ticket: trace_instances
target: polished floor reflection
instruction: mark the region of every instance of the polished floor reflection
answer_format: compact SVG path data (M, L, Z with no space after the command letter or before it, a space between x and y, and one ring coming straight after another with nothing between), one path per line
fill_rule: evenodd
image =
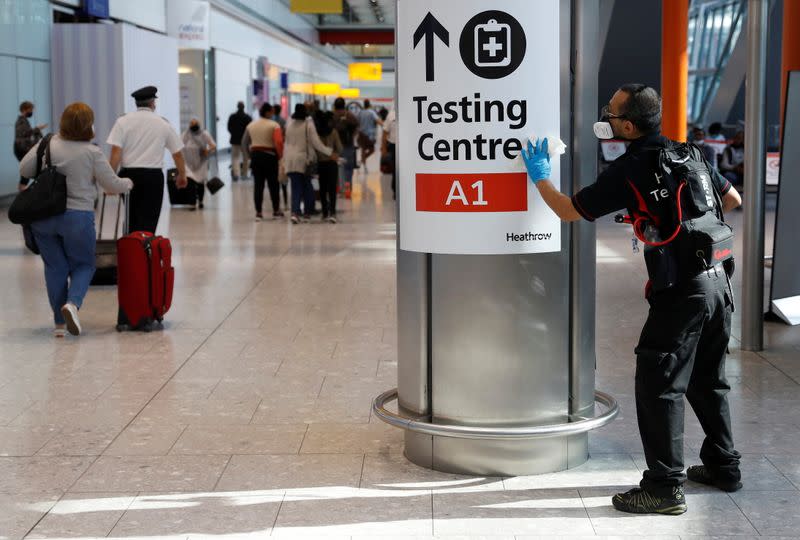
M0 337L0 538L237 538L290 537L367 539L390 538L534 538L539 536L668 538L731 535L800 536L800 330L768 323L766 352L743 353L734 338L728 365L736 442L743 453L744 490L730 495L689 483L687 493L690 511L679 517L628 516L611 509L609 495L638 481L644 464L633 409L633 347L647 309L641 294L644 272L641 256L630 253L630 230L606 221L598 224L598 388L615 394L624 408L618 421L591 436L592 459L581 467L563 473L521 478L471 478L423 470L402 458L402 434L371 417L370 400L396 383L395 215L387 180L376 173L359 176L353 200L341 201L340 224L313 223L293 226L284 221L253 222L250 182L230 184L196 213L174 208L164 221L175 248L176 298L163 332L119 334L114 330L116 295L114 288L92 288L81 313L85 336L56 341L52 336L40 260L23 252L19 229L0 219ZM687 464L695 464L703 433L689 412L686 431Z

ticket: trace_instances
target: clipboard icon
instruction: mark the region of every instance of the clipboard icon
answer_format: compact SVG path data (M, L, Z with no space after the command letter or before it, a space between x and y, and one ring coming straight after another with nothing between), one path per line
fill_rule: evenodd
M481 67L502 67L509 66L512 60L510 48L511 40L511 28L509 24L499 23L495 19L491 19L486 23L476 25L474 39L475 46L474 57L476 66Z

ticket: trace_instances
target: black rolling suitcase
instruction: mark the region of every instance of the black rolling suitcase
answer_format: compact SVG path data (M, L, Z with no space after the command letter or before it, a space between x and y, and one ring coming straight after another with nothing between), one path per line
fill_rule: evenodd
M195 206L197 201L197 183L193 180L189 178L188 185L184 188L179 189L176 182L178 173L177 169L173 168L168 170L167 175L167 184L169 200L172 206L184 205Z
M107 196L103 193L97 234L95 260L96 269L90 285L117 285L117 241L119 237L121 210L124 200L124 195L120 195L116 213L116 218L113 239L109 239L103 238L104 217L105 213Z

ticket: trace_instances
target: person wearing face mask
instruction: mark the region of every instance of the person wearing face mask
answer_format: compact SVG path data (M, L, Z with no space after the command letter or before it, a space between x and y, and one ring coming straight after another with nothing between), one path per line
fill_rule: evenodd
M720 170L725 177L735 186L743 186L744 176L744 131L738 131L734 136L731 144L725 148L722 154L720 162Z
M216 145L214 139L208 131L201 128L198 118L191 118L188 129L183 133L182 138L184 146L183 153L186 164L186 171L187 177L195 181L198 185L198 208L204 209L204 201L205 185L208 179L208 158L216 149Z
M658 262L678 261L676 279L660 288L649 287L646 294L650 309L636 350L635 394L638 421L647 467L639 487L612 497L612 504L621 512L679 515L687 510L683 487L686 479L714 486L725 491L736 491L742 487L739 465L741 455L734 448L727 394L730 388L725 378L725 356L730 334L732 303L727 265L701 266L696 253L682 253L690 244L684 234L673 246L675 257L649 259ZM714 168L709 166L696 148L680 144L661 135L661 98L655 90L642 84L628 84L619 88L603 111L603 119L594 126L599 138L616 138L630 141L627 151L600 174L595 183L569 197L559 192L550 180L550 159L546 142L529 147L523 154L528 173L546 204L564 221L593 220L626 208L633 217L648 212L646 233L659 223L669 223L679 203L688 208L694 203L694 187L699 184L701 201L714 200L701 218L714 213L714 218L742 204L738 192ZM683 451L684 394L697 415L706 435L700 454L703 465L691 467L684 473ZM674 177L666 175L661 161L671 153L689 152L692 166L704 167L685 194L679 187L676 196L664 186L671 185ZM651 248L657 256L672 240L657 242L651 235L645 248L645 261ZM652 285L660 273L670 269L654 267L647 263Z
M181 151L183 147L180 137L166 119L156 114L157 87L147 86L135 91L131 95L136 102L137 110L122 116L116 120L106 141L111 147L110 164L116 170L121 166L118 175L132 179L134 186L129 197L129 217L128 230L155 233L160 215L165 185L163 167L165 148L171 153L178 172L176 183L178 188L185 188L188 184L184 159Z
M34 104L29 101L23 101L19 107L20 114L15 125L14 154L18 161L21 161L31 148L41 140L42 136L42 132L47 126L47 124L42 124L32 127L30 123L30 119L33 115L34 109ZM24 177L20 177L18 188L21 192L27 186L29 179Z

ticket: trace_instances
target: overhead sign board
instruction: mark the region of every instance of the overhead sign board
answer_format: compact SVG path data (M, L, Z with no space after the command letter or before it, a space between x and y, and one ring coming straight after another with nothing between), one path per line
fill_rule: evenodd
M348 73L350 81L378 81L382 80L382 63L357 62L348 64Z
M343 11L343 0L290 0L290 10L295 13L328 14L341 14Z
M206 50L210 48L209 31L210 7L208 0L171 0L167 3L167 15L168 35L176 37L180 48L201 49Z
M405 250L432 253L471 254L548 253L561 250L560 221L543 201L528 178L519 152L531 136L560 138L559 0L508 0L494 0L488 10L485 0L405 0L398 2L397 47L400 248ZM551 180L560 188L559 158L553 157Z

